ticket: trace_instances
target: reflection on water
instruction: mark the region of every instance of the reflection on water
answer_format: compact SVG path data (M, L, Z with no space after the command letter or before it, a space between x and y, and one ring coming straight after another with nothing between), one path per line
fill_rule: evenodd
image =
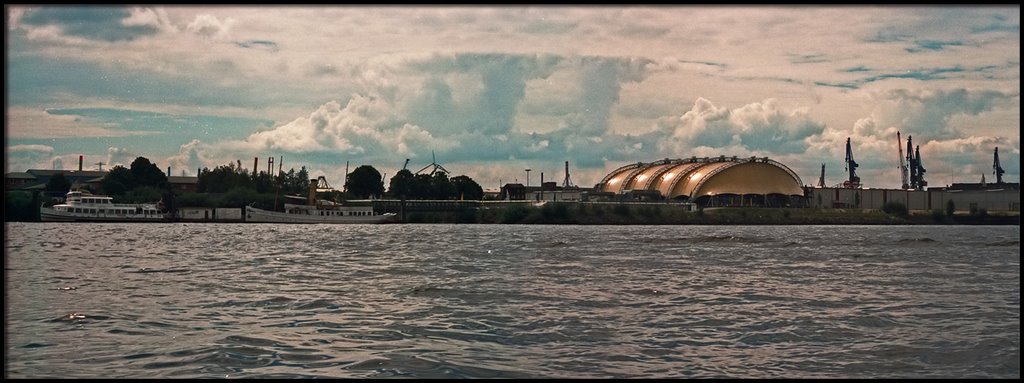
M1020 378L1020 300L1019 227L943 226L575 226L439 225L106 224L12 223L6 225L6 376L16 378L371 377L460 378Z

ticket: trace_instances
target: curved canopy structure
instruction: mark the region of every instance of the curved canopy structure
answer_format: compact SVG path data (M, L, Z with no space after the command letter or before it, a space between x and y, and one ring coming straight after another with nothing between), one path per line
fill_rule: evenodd
M798 196L803 195L802 181L792 170L780 163L764 157L741 158L720 156L710 158L666 159L649 163L641 162L620 167L604 177L598 186L599 191L621 194L633 191L657 191L663 198L693 200L706 196L727 195L775 195Z

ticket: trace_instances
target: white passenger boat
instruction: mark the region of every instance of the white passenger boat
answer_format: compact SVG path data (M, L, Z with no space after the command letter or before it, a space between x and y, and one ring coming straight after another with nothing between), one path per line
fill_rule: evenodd
M397 215L393 213L381 213L375 212L372 206L346 206L330 204L302 205L285 203L283 212L260 209L249 205L245 207L245 221L263 223L327 223L350 224L372 224L397 221Z
M71 191L66 194L65 202L51 207L40 206L40 217L42 221L73 222L77 221L88 222L158 222L167 221L167 217L156 204L114 204L111 196L93 195L87 192L77 191Z

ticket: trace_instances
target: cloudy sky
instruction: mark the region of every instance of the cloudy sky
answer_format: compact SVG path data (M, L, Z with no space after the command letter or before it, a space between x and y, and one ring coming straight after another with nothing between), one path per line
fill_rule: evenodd
M696 156L766 156L790 166L808 186L816 183L824 162L829 186L844 181L845 140L851 138L858 173L866 187L893 188L900 186L897 131L918 145L930 186L992 179L993 150L998 147L1005 181L1020 182L1020 9L1017 5L969 7L813 7L734 6L576 7L406 7L199 7L6 7L6 172L56 168L77 169L80 154L89 169L129 163L140 155L178 176L238 161L251 170L255 156L265 172L268 156L288 169L304 166L340 189L346 166L372 165L390 179L407 160L414 173L435 160L455 175L469 175L487 189L515 181L538 184L542 171L546 181L564 181L564 162L569 160L572 183L590 188L611 170L630 163Z

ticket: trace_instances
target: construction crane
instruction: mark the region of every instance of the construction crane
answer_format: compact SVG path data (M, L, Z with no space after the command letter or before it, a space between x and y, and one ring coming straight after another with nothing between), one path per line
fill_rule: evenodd
M926 171L922 164L920 156L919 145L915 148L915 158L917 169L916 174L917 178L916 183L919 190L923 190L928 184L924 179L923 175Z
M436 172L441 171L447 174L451 173L441 165L436 163L436 158L432 150L432 163L428 165L416 172L416 174L420 174L425 170L429 168L433 167L429 174L432 178Z
M910 189L919 189L918 180L918 173L917 175L918 167L917 162L914 156L913 146L912 141L912 135L908 135L907 144L907 164L909 172L909 185L908 185Z
M1005 172L1001 166L999 161L998 152L998 147L996 147L994 153L994 161L993 165L994 173L996 176L996 184L1003 184L1002 176Z
M846 164L846 169L849 173L849 179L843 183L843 188L860 188L860 178L856 175L855 170L859 165L854 161L852 150L850 138L848 137L846 144L846 156L845 160Z
M405 158L405 162L403 166L402 170L406 170L408 165L410 161L411 160L407 158L406 160Z
M822 163L821 170L821 174L818 181L817 187L820 188L824 188L825 186L825 163Z
M902 150L902 141L900 136L900 132L898 130L897 135L897 144L899 155L899 168L901 179L901 189L909 189L908 171L906 163L904 161L904 156Z
M316 183L316 192L329 192L335 190L331 186L327 181L325 177L321 175L317 178Z
M922 165L921 160L921 145L917 145L919 146L915 148L913 156L918 160L918 186L924 189L928 185L928 181L925 180L925 165Z

